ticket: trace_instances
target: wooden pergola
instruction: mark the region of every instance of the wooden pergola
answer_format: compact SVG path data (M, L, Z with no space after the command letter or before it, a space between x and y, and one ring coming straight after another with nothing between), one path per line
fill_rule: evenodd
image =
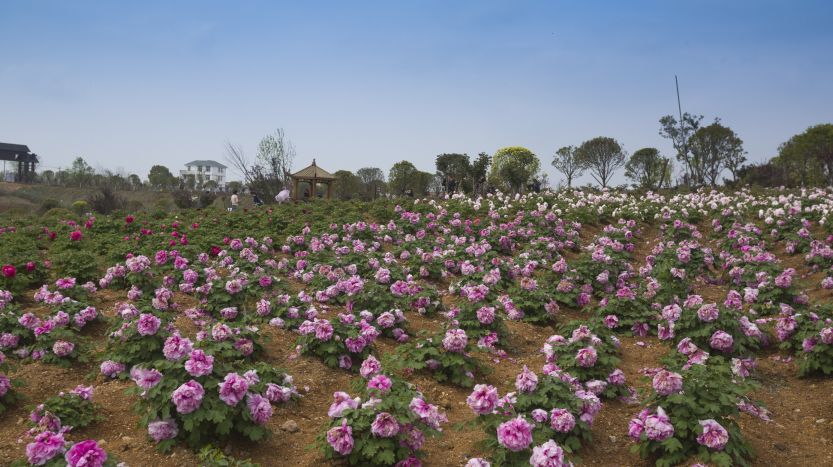
M26 145L4 143L0 143L0 161L3 161L3 169L5 173L6 162L10 162L17 165L15 181L25 183L34 181L36 165L39 161L37 155L31 152Z
M294 189L293 196L295 200L301 199L300 184L304 183L309 184L309 191L308 197L315 197L316 188L319 183L327 185L326 198L331 200L332 190L332 183L338 178L317 166L314 158L311 165L289 176L293 179Z

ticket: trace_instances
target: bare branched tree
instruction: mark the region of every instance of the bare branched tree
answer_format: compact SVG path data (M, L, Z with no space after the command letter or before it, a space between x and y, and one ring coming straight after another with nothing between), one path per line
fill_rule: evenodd
M250 163L243 150L240 145L227 142L225 148L225 159L227 163L242 175L246 184L252 183L252 175Z

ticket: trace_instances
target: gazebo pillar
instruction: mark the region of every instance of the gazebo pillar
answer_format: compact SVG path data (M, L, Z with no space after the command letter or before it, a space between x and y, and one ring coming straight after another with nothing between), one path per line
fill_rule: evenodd
M328 181L327 184L327 192L326 196L328 200L331 199L332 189L332 181Z

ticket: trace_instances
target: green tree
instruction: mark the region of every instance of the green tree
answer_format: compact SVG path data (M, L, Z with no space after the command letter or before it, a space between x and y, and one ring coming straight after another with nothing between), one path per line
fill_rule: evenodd
M413 190L415 195L417 190L414 189L416 178L419 171L411 162L403 160L394 164L390 170L388 180L388 186L391 192L398 195L403 195L409 189Z
M693 162L694 171L697 175L696 179L715 187L722 171L730 166L735 179L737 171L745 161L745 153L742 140L730 128L722 125L717 118L713 124L698 129L690 138L689 144Z
M44 170L41 174L41 179L44 184L51 185L55 183L56 175L55 177L55 172L51 170Z
M491 160L491 171L488 179L489 183L505 191L520 192L529 182L533 176L539 172L540 168L540 162L537 156L528 149L523 147L515 146L517 147L507 147L499 149L494 155Z
M802 133L794 136L788 141L779 147L779 154L775 162L789 171L796 174L797 181L803 186L821 183L833 186L833 124L821 124L810 127Z
M676 152L676 157L678 161L682 163L684 172L684 182L690 186L699 186L703 184L702 178L697 170L697 165L692 155L690 147L689 140L700 127L703 116L693 115L685 112L679 122L673 115L665 115L659 120L660 126L659 135L670 140Z
M69 172L72 183L80 187L91 184L93 180L93 176L95 175L95 170L81 157L77 157L73 162Z
M155 165L151 167L148 176L148 181L151 186L157 189L168 189L177 184L177 178L173 176L169 169L167 167L160 165Z
M141 178L136 174L130 174L128 177L128 181L134 191L142 188L143 184Z
M471 165L471 177L473 185L473 191L477 194L483 194L486 185L488 172L491 162L491 156L483 152L482 151Z
M243 186L242 182L238 181L231 181L226 183L226 191L231 192L235 191L241 192L243 187Z
M383 193L385 186L385 176L382 169L374 167L364 167L357 171L356 175L361 181L364 187L364 197L369 200L375 198Z
M608 137L597 137L584 142L577 150L578 163L582 166L587 168L591 175L603 188L607 187L610 180L615 172L624 166L627 157L626 153L622 147L615 139Z
M333 194L338 199L347 200L362 196L364 189L361 179L350 171L344 170L340 170L333 173L337 178L335 182Z
M581 164L577 154L577 148L573 146L567 146L558 149L555 154L551 164L559 171L563 173L567 179L568 188L571 188L573 179L581 176L586 168Z
M625 165L625 173L626 177L632 180L639 186L645 189L654 190L670 185L671 171L671 162L669 158L662 157L656 148L642 148L633 153Z
M456 188L470 194L472 189L471 172L471 163L467 154L448 153L436 156L435 163L437 172L442 182L447 183L453 179L456 183Z

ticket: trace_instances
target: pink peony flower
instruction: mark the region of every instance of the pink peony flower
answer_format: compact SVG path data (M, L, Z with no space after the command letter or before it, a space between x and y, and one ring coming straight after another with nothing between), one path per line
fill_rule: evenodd
M594 347L585 347L578 351L575 358L578 365L585 368L593 367L597 360L597 353Z
M113 378L117 377L120 373L124 372L126 368L124 364L110 360L107 360L101 363L100 368L102 375L109 378Z
M532 442L532 425L520 416L500 424L497 429L497 436L499 444L505 447L511 451L516 452L526 449Z
M223 383L219 386L220 399L228 405L231 406L235 406L242 400L249 388L249 384L247 380L236 373L228 373L225 377Z
M139 316L139 318L137 321L137 332L142 335L145 336L155 335L159 328L161 324L161 319L151 314L144 313Z
M652 383L653 387L657 393L662 396L668 396L672 394L678 393L682 390L683 384L682 376L678 373L669 371L664 369L662 369L654 375Z
M703 433L697 437L697 442L702 445L714 450L722 450L729 441L729 435L726 429L713 419L712 419L698 421L703 428Z
M575 417L569 410L561 408L554 408L550 414L550 421L552 429L560 433L568 433L574 429L576 422Z
M63 434L46 431L38 434L31 443L27 444L26 449L27 458L30 464L35 465L43 465L65 450Z
M400 429L398 421L390 414L386 412L378 413L371 425L371 431L374 436L385 438L389 438L397 435Z
M332 418L337 418L342 416L344 410L357 408L360 402L360 398L351 399L348 393L338 391L333 394L334 401L331 405L328 411L328 416Z
M467 404L475 414L480 415L489 414L493 412L497 404L499 398L497 389L491 385L479 384L474 387L473 391L467 398Z
M367 379L371 376L381 371L381 363L374 356L370 355L363 361L360 368L360 372L361 376Z
M352 434L352 428L347 423L346 419L342 419L342 425L331 428L327 433L326 436L327 441L334 450L341 455L345 456L351 453L353 448L354 442Z
M534 467L565 467L573 465L569 462L565 462L564 457L564 450L553 440L549 440L540 446L534 447L532 455L529 461L530 465Z
M178 413L185 414L191 413L199 408L205 393L201 384L193 379L179 386L171 395L171 401L175 404Z
M658 407L656 414L647 416L644 422L645 433L648 438L653 441L663 441L674 435L674 428L662 407Z
M368 389L377 389L381 395L389 392L392 385L392 382L390 378L384 375L380 374L373 377L369 380L367 385Z
M62 340L58 340L53 343L52 350L55 355L59 357L64 357L69 355L74 351L75 345L71 342Z
M176 437L178 433L178 428L174 419L166 419L162 420L158 420L148 423L148 433L151 438L158 443L163 440L172 439Z
M522 393L528 393L534 391L537 386L538 382L538 378L536 374L530 370L524 365L522 372L516 376L515 386L518 391Z
M146 369L139 367L133 367L130 372L131 379L140 387L145 390L148 390L158 384L162 377L162 373L155 369Z
M211 374L213 370L214 357L206 354L203 350L199 349L190 352L190 358L185 362L184 366L186 370L191 376L198 377Z
M166 359L170 361L176 361L180 359L190 352L191 352L193 345L189 338L185 338L176 333L166 339L163 349L163 353Z
M108 458L106 451L98 446L97 442L93 440L86 440L73 445L65 455L65 459L67 463L67 467L102 467Z
M249 394L247 400L247 405L249 409L252 420L256 423L262 425L266 424L273 414L273 409L268 399L258 394Z
M443 340L443 346L447 351L454 352L462 352L465 350L468 340L466 333L463 329L451 329L447 331Z
M717 330L711 337L710 342L710 346L714 349L724 352L730 352L733 347L733 337L729 334L721 330Z

